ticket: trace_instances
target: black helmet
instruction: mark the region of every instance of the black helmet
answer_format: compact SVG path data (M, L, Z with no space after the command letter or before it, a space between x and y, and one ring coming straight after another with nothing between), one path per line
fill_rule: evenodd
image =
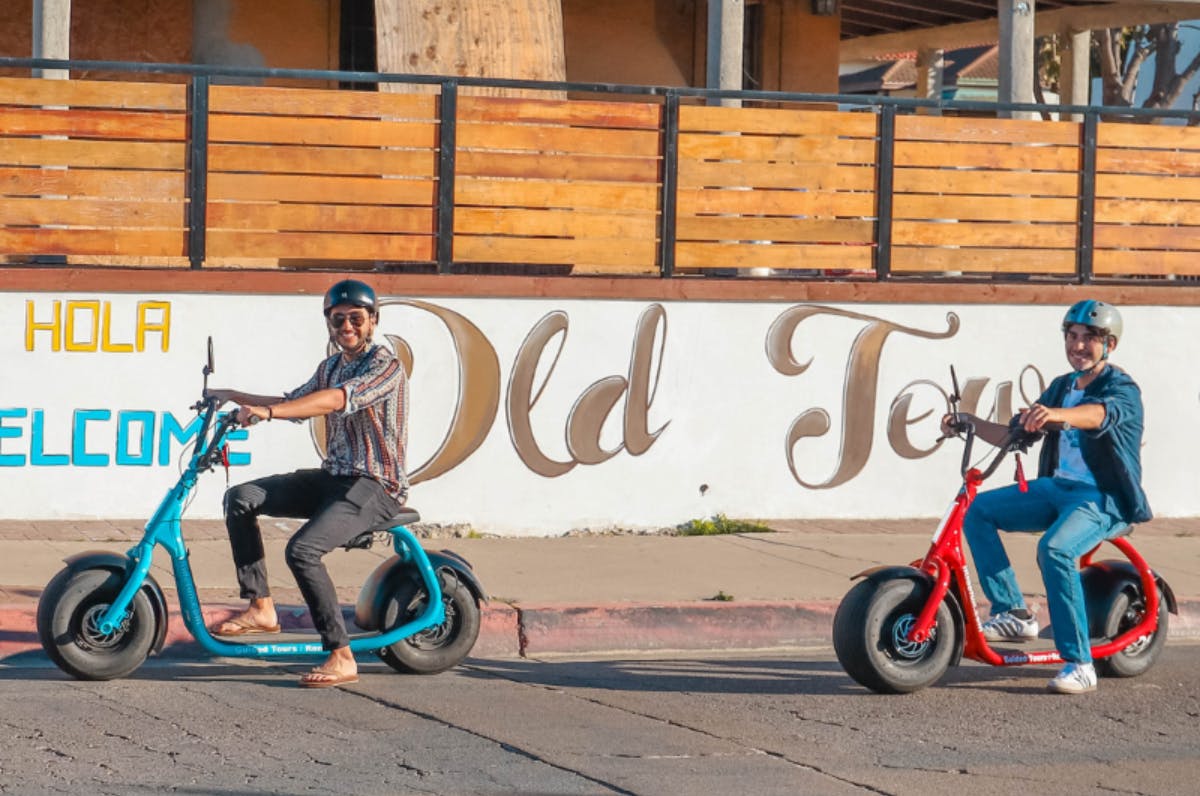
M374 317L378 315L378 306L375 292L369 285L357 280L343 280L333 285L326 293L324 299L324 314L327 318L332 308L338 305L347 304L365 309Z

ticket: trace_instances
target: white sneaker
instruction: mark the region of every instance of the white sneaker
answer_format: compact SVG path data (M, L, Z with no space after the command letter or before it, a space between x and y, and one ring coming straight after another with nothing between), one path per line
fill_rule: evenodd
M1095 691L1097 687L1097 677L1093 663L1068 663L1060 671L1048 684L1048 689L1053 692L1063 694L1079 694Z
M1010 611L1005 611L991 616L982 626L984 638L989 641L1014 641L1034 639L1038 638L1039 626L1036 618L1031 615L1029 619L1024 619L1015 615Z

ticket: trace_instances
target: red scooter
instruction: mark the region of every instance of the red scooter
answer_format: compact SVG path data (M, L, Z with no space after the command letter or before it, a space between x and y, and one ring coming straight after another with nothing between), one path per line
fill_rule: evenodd
M1014 419L1007 437L984 471L970 466L975 429L969 419L958 413L959 391L953 370L954 393L950 398L956 435L966 434L961 467L963 484L934 534L926 557L907 566L879 566L852 576L857 582L841 601L833 622L833 645L843 669L858 683L877 693L910 693L934 684L963 657L996 666L1065 663L1056 650L996 649L985 640L963 549L962 523L981 483L991 476L1008 453L1017 454L1017 481L1025 484L1019 456L1043 435L1026 433ZM1110 541L1128 560L1092 560L1099 546L1083 556L1080 562L1096 668L1100 675L1127 677L1140 675L1152 666L1160 654L1168 633L1168 613L1178 613L1175 597L1167 583L1153 571L1128 539L1132 526Z

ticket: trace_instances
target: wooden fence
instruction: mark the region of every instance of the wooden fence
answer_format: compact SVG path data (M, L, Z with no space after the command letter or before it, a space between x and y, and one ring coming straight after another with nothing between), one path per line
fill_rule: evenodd
M0 89L0 262L63 261L74 263L197 267L359 267L454 271L496 267L517 273L861 275L867 277L970 275L1025 276L1070 279L1200 275L1200 128L1103 121L1096 114L1079 123L904 114L888 104L847 111L779 102L780 107L709 107L687 97L519 98L459 95L444 83L440 94L346 91L236 85L86 81L5 77Z

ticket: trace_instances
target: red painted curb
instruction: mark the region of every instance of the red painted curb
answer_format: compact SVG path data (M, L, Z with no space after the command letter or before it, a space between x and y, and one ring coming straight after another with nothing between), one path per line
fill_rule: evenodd
M670 651L704 651L794 648L831 645L831 629L836 602L763 602L615 603L606 605L534 604L509 605L495 602L484 605L480 633L471 657L484 658L535 658L541 655ZM36 604L30 603L0 605L0 659L40 649L36 627ZM172 605L164 655L203 658L207 656L186 630L176 605ZM1200 598L1179 601L1179 615L1170 615L1170 639L1200 639ZM312 629L305 608L288 606L281 611L280 622L287 630ZM241 607L216 606L203 612L208 625L231 615Z

